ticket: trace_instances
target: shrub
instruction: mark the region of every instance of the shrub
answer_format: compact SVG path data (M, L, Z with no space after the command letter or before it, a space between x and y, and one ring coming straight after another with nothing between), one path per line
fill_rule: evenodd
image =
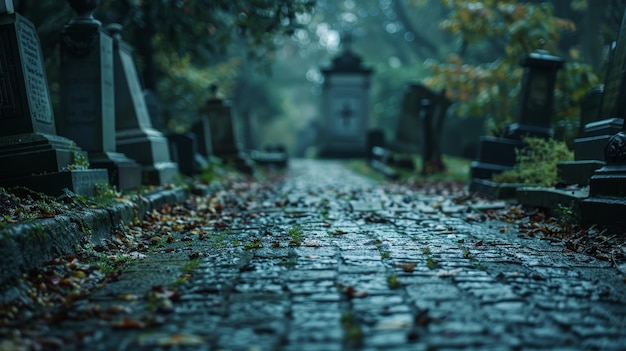
M569 150L565 142L552 139L546 139L534 137L527 137L522 139L527 146L516 150L516 163L513 169L498 174L493 177L493 181L500 183L513 183L534 184L548 186L554 185L558 181L557 170L557 166L558 162L573 160L573 151Z

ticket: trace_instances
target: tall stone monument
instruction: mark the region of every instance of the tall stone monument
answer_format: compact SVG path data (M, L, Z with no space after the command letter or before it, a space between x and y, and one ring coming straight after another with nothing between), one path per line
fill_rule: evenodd
M116 142L117 150L134 159L142 165L143 183L161 185L172 181L178 174L178 167L176 163L172 162L167 138L159 131L153 128L132 56L132 48L122 40L121 34L122 26L117 24L110 24L106 28L113 37L114 43L114 61L115 113Z
M480 140L477 160L472 161L470 171L471 175L470 192L481 192L496 197L515 197L515 186L506 191L501 191L503 187L491 181L492 176L513 168L516 162L516 149L523 148L525 145L522 139L526 136L547 138L552 135L551 121L553 105L554 90L557 72L564 64L564 60L559 57L551 55L546 50L537 50L521 60L520 64L524 69L522 80L522 89L520 99L520 112L518 116L518 121L508 126L503 136L483 136Z
M72 139L88 153L91 165L98 168L106 168L109 172L110 182L120 190L139 188L141 184L141 166L135 161L116 151L115 122L115 108L113 54L113 39L101 30L101 23L93 18L92 14L99 1L77 0L69 0L77 14L63 30L61 36L61 73L60 77L61 103L61 115L56 122L59 134Z
M360 57L350 50L350 39L346 38L347 45L342 53L333 59L331 66L321 70L324 77L323 89L322 130L320 135L319 156L332 158L357 157L365 157L368 153L366 149L367 143L370 78L373 70L364 66Z
M0 5L0 76L0 143L0 163L6 166L0 168L0 186L25 186L35 190L54 195L62 194L64 188L83 195L93 195L95 183L108 183L108 172L103 169L87 169L85 153L71 140L56 135L55 123L39 41L34 25L24 17L14 12L12 0L1 0Z

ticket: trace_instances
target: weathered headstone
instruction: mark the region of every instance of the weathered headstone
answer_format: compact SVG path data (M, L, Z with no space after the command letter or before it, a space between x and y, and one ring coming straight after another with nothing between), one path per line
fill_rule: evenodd
M561 58L550 55L544 50L537 50L523 59L520 63L524 70L520 100L520 110L518 122L511 124L507 129L504 137L485 136L480 139L477 160L472 162L470 169L471 176L470 191L483 193L496 197L516 196L514 191L506 191L500 192L502 186L490 180L494 175L513 168L516 162L516 150L525 146L522 138L526 136L543 137L552 136L551 119L556 73L563 66L564 62Z
M185 133L173 133L168 135L167 138L169 142L172 160L177 163L181 174L192 176L200 172L200 165L197 160L198 155L197 140L195 134L189 132ZM206 162L202 163L206 165Z
M597 139L606 138L607 134L618 128L620 132L610 137L604 147L604 157L605 165L595 171L589 182L589 197L581 202L581 217L583 222L616 226L622 229L626 229L626 220L623 215L626 210L626 125L623 120L626 116L626 81L624 73L626 58L626 11L624 11L621 26L609 69L607 71L605 96L602 101L602 110L611 114L604 124L596 122L596 133L600 134ZM586 131L594 126L587 124ZM605 108L604 103L610 104Z
M444 121L448 109L451 103L445 96L445 90L438 94L434 94L433 98L423 98L420 103L421 106L419 115L422 133L421 137L422 141L421 154L423 163L421 172L425 174L441 173L445 171L446 167L443 162L441 150L441 141Z
M226 163L232 164L239 170L246 173L253 173L254 163L250 158L249 154L240 149L237 141L232 104L230 100L221 98L219 94L217 85L213 84L209 87L209 96L206 102L198 111L199 118L195 123L192 130L200 136L199 147L206 153L217 158Z
M369 85L372 69L362 64L362 59L346 47L343 53L333 59L331 66L321 70L324 76L323 97L322 130L320 136L318 152L320 157L364 157L368 154L366 149L367 143L369 92Z
M212 142L211 135L211 130L209 122L207 118L202 118L199 113L199 118L193 123L190 129L196 136L197 140L198 152L201 156L208 160L213 156Z
M617 41L613 43L604 84L593 88L585 95L581 103L581 124L584 132L574 141L574 161L562 162L558 164L558 175L562 185L570 185L566 188L550 188L542 187L522 188L518 193L518 201L522 204L546 208L550 210L556 209L560 206L570 206L574 212L589 222L606 223L605 215L616 209L608 205L605 196L619 196L615 189L611 190L612 184L618 184L624 176L620 167L614 164L605 166L606 147L613 136L622 130L626 111L624 72L626 57L626 10L623 15ZM587 199L590 195L594 199Z
M34 25L27 19L13 11L13 4L11 0L2 0L0 4L0 78L0 162L5 166L0 168L0 186L24 186L53 195L61 195L64 188L83 195L93 195L95 183L108 183L108 172L103 169L84 169L86 165L78 160L86 160L86 155L72 140L56 135L55 123L39 41Z
M423 98L432 98L432 91L421 84L409 84L406 88L402 102L400 116L396 125L395 135L394 139L390 141L390 147L397 151L404 151L414 153L419 152L420 140L420 127L419 114L421 107L420 103Z
M557 71L564 66L564 60L559 57L551 55L545 50L537 50L531 53L521 60L520 64L524 69L522 80L522 89L520 99L520 111L518 121L510 125L507 131L509 137L520 138L524 136L546 137L550 137L553 133L551 125L551 119L553 111L553 102Z
M212 154L220 158L228 160L237 158L239 153L239 149L237 145L231 100L223 99L218 95L218 86L213 84L209 87L209 97L204 105L199 110L199 118L208 121L208 128L210 132L210 137Z
M594 172L604 165L604 149L611 137L622 130L626 111L626 85L624 81L624 71L626 60L626 10L622 19L621 28L618 34L617 41L613 43L607 68L604 84L595 87L586 93L581 102L581 124L582 134L574 141L574 161L563 162L558 165L559 177L563 183L568 184L587 185Z
M142 177L145 184L161 185L173 181L178 174L178 167L176 163L172 162L168 142L165 136L159 131L153 128L132 56L132 49L121 37L121 26L116 24L107 25L107 29L114 39L114 78L116 122L116 144L118 151L134 159L142 165Z
M73 140L88 153L90 163L93 167L108 169L110 178L110 182L120 190L139 188L141 184L141 166L135 161L116 151L115 122L115 108L113 54L113 39L101 30L101 23L93 18L91 14L97 4L84 0L70 2L77 14L63 30L61 36L61 73L60 77L61 103L61 117L57 119L58 133Z

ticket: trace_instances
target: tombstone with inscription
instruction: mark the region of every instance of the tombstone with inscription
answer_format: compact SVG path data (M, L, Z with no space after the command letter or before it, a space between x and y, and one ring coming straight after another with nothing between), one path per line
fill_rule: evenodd
M470 171L471 179L470 192L479 192L496 197L514 197L516 186L506 187L495 183L490 180L494 175L513 168L516 162L516 150L525 146L522 138L527 136L548 138L552 135L551 120L555 84L557 71L564 65L564 59L551 55L546 50L537 50L521 60L520 64L524 69L522 80L522 89L520 99L520 111L517 122L509 125L503 137L487 136L480 137L478 159L471 163Z
M350 39L346 38L347 45L342 53L333 59L331 66L322 70L324 77L323 93L322 128L320 136L318 152L320 157L365 157L367 153L368 114L370 77L373 71L372 69L363 65L361 58L350 50Z
M107 29L114 39L114 59L113 64L114 68L116 144L118 151L134 159L142 165L142 178L144 183L160 185L173 181L178 174L178 165L172 161L167 138L159 131L153 128L132 56L132 48L122 40L121 33L122 27L118 24L109 24Z
M75 141L83 149L88 152L89 160L93 167L108 169L110 182L120 190L139 188L141 184L141 166L135 161L116 151L115 122L115 101L113 81L114 76L113 65L113 39L101 30L101 23L93 18L92 14L98 2L80 1L69 1L77 14L63 30L61 37L61 71L60 80L61 102L61 115L57 120L58 133Z
M52 195L61 195L64 188L77 193L88 196L93 195L95 183L108 183L108 175L106 169L85 169L86 154L71 140L57 135L39 41L35 27L29 20L14 12L12 0L1 0L0 5L0 64L0 130L0 163L6 166L0 168L0 186L23 186Z

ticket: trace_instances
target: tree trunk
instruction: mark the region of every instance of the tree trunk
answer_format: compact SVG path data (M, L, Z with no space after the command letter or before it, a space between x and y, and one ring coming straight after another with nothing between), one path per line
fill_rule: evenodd
M144 16L144 25L139 27L135 31L135 39L136 46L135 48L142 61L142 70L141 75L143 82L143 88L156 92L157 79L157 72L154 60L154 51L153 40L155 33L153 21L153 15L152 4L150 1L146 1L141 5Z

